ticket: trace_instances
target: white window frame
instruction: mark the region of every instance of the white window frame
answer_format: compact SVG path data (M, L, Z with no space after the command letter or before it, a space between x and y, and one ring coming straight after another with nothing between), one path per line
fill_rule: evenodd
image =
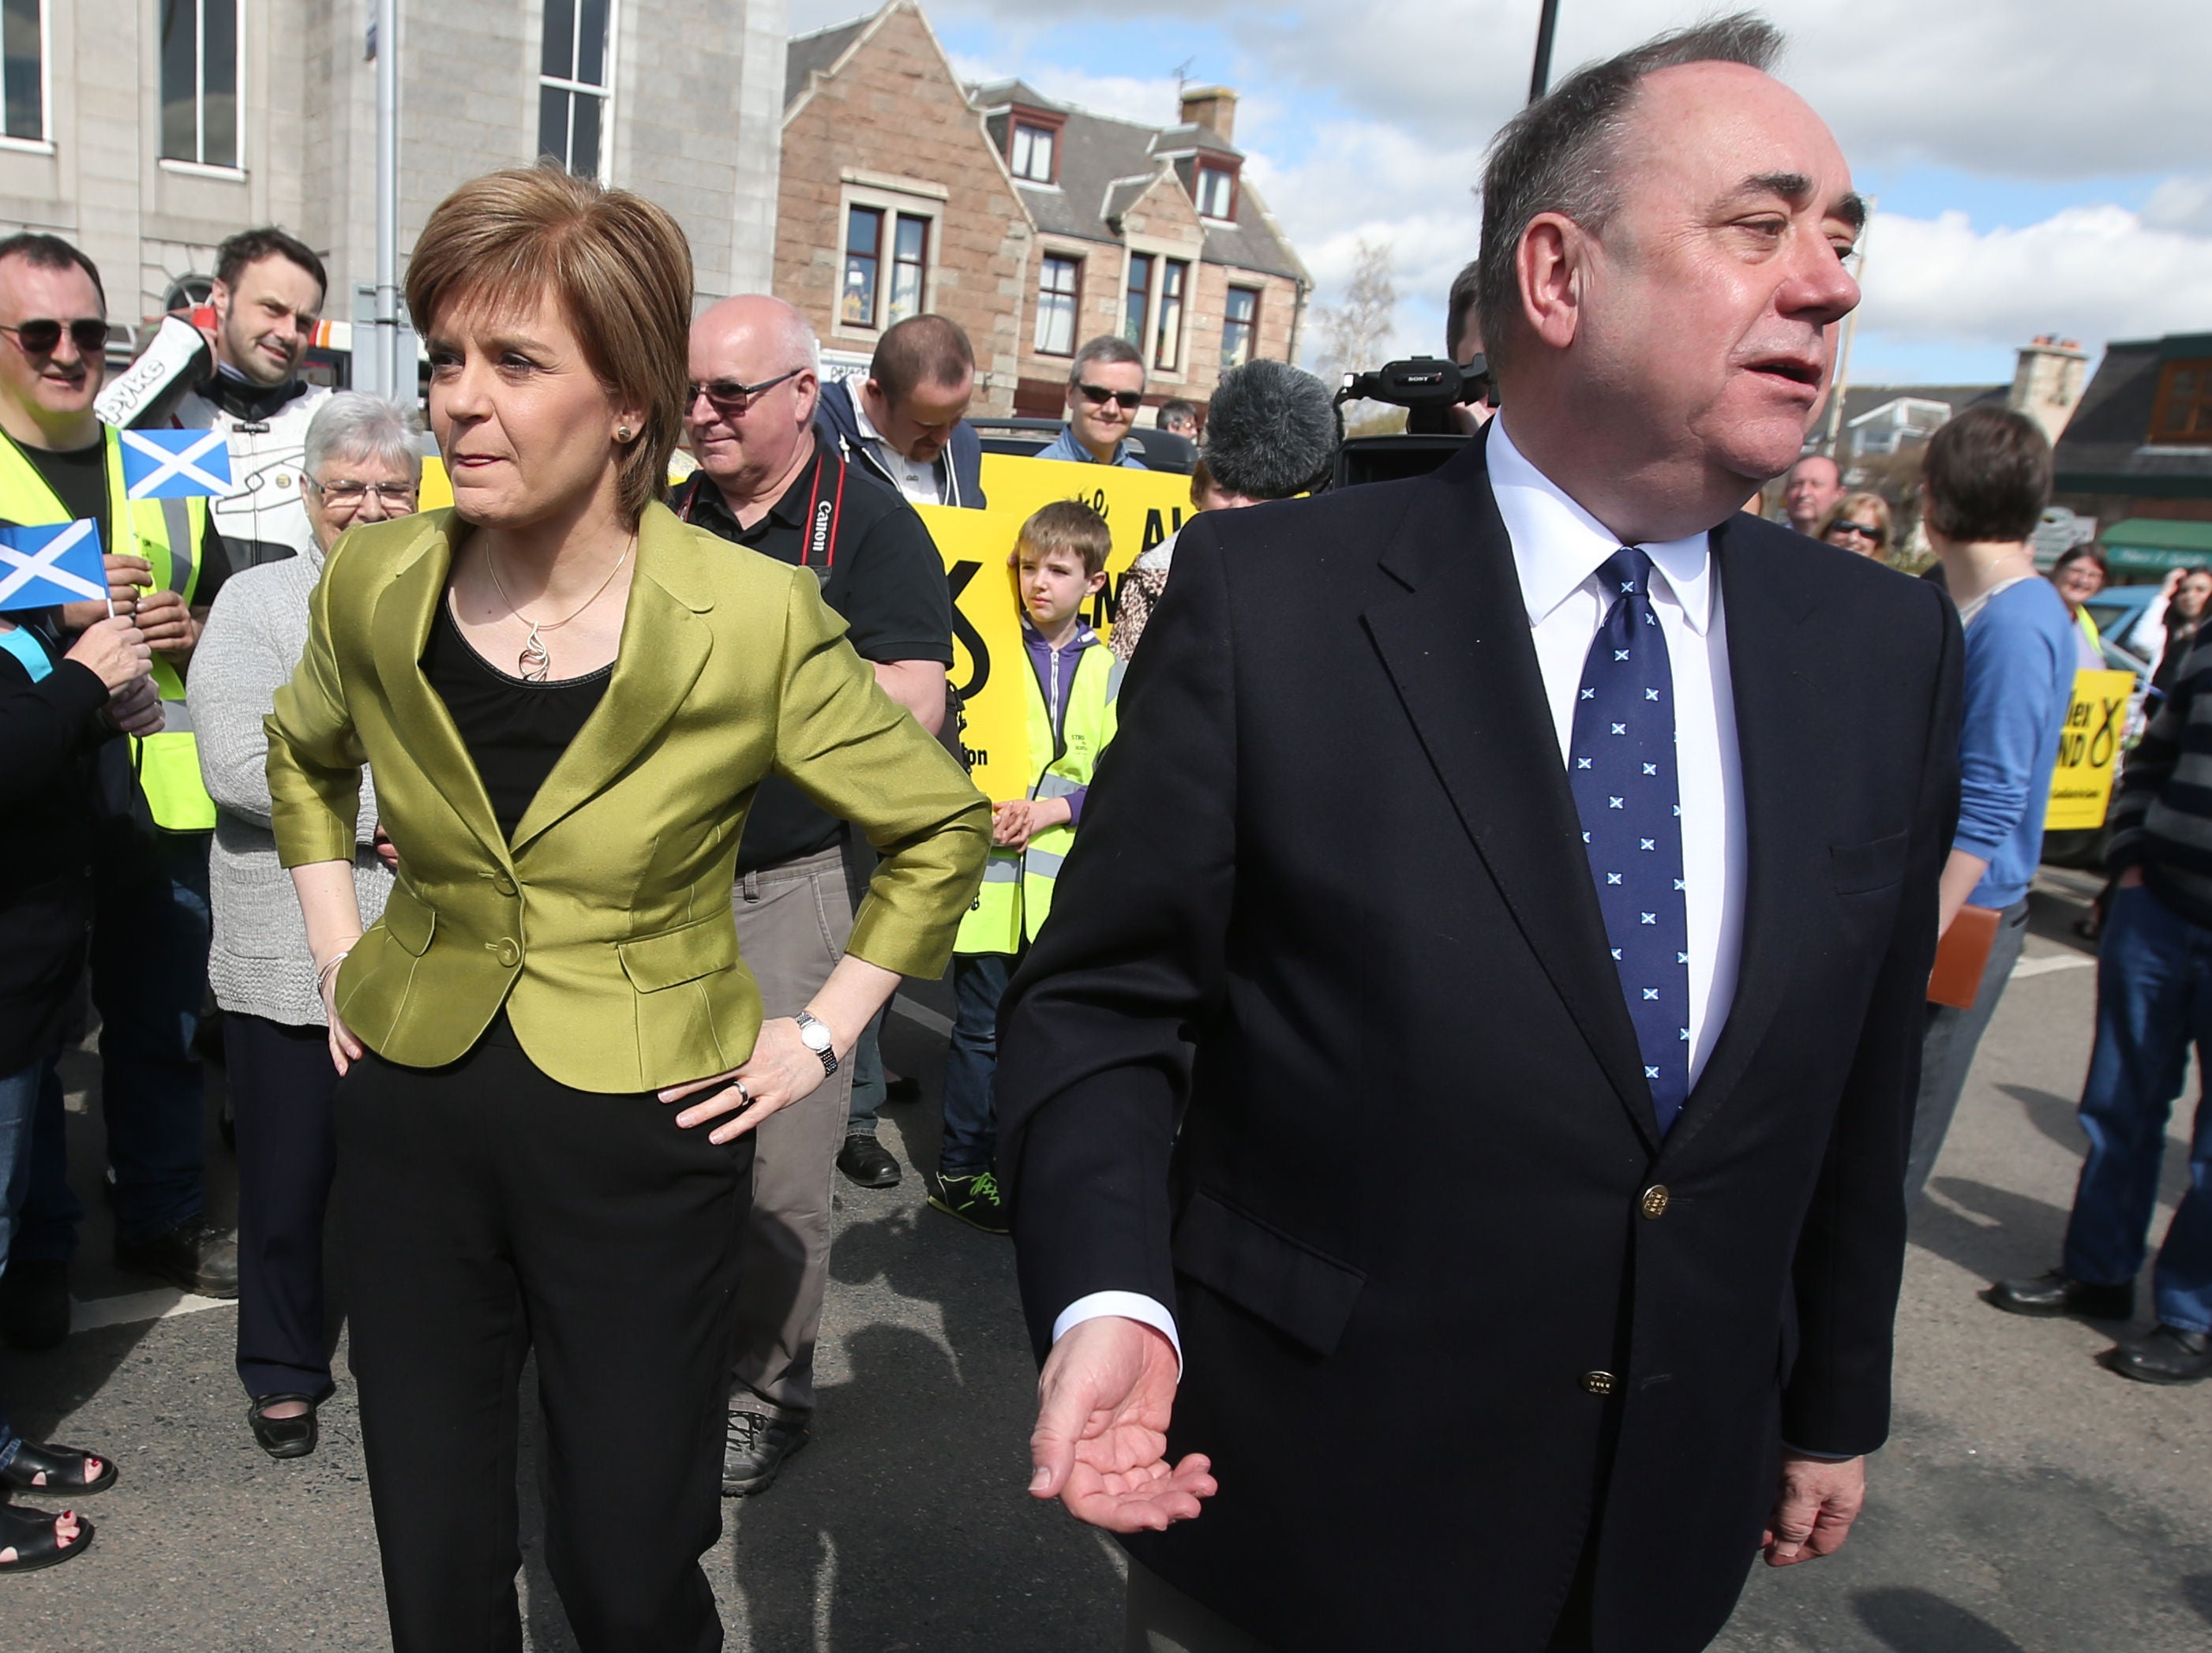
M1245 359L1247 362L1260 359L1260 341L1259 323L1266 295L1264 288L1254 283L1231 279L1224 283L1222 304L1223 331L1220 367L1222 371L1228 371L1231 366L1227 358L1227 331L1232 320L1231 307L1234 296L1241 293L1251 296L1252 313L1249 324L1250 341Z
M615 110L621 25L621 0L607 0L607 34L603 66L604 84L594 84L540 72L536 79L541 93L548 88L573 94L597 98L600 103L600 142L595 177L604 186L613 184L613 159L615 145ZM572 54L574 39L573 25L580 9L580 0L544 0L540 11L539 60L544 61L544 11L558 3L568 4L572 19ZM573 104L566 145L574 146ZM562 156L562 165L573 171L568 156ZM531 119L538 119L534 109Z
M40 135L35 138L24 138L0 131L0 150L51 155L54 153L52 102L52 40L51 15L52 0L40 0L38 25L40 41ZM0 96L4 96L4 88L0 88Z
M1194 204L1200 217L1210 222L1234 223L1239 179L1233 169L1200 159L1194 162L1194 177L1198 199ZM1209 177L1220 179L1226 210L1218 214L1208 211L1204 198Z
M1126 323L1129 278L1133 260L1142 256L1152 259L1152 281L1146 298L1144 334L1135 343L1146 360L1148 380L1156 377L1179 383L1191 378L1191 343L1197 289L1203 262L1198 249L1188 244L1140 239L1126 242L1115 329L1119 337ZM1176 338L1176 367L1162 368L1157 362L1160 310L1164 300L1169 263L1184 265L1184 289L1180 296L1181 313Z
M927 221L922 286L917 314L934 311L943 253L944 220L950 191L926 180L901 179L851 169L842 174L837 211L834 285L830 307L830 337L873 343L890 323L887 319L896 266L895 250L897 218L902 216ZM843 318L844 284L852 210L858 206L884 214L878 254L876 320L869 325L846 322Z
M236 9L234 82L236 160L228 163L159 155L161 169L181 175L235 181L246 177L245 154L246 147L246 119L248 98L246 21L246 0L212 0L216 3L230 3ZM195 83L195 150L204 154L206 90L203 51L204 41L204 9L211 0L189 0L194 8ZM155 88L157 104L156 148L160 142L161 84L157 70ZM158 60L160 42L155 43Z
M1018 116L1010 116L1009 171L1018 181L1039 186L1054 186L1057 182L1060 131ZM1016 163L1024 131L1034 138L1042 138L1049 148L1045 175L1041 177L1018 169Z
M1085 285L1092 255L1079 246L1046 245L1038 247L1034 313L1027 342L1027 354L1048 362L1068 362L1084 343L1083 307L1085 297ZM1075 270L1074 291L1067 295L1071 301L1068 348L1063 351L1048 349L1037 341L1044 311L1042 278L1046 259L1056 259L1073 264Z

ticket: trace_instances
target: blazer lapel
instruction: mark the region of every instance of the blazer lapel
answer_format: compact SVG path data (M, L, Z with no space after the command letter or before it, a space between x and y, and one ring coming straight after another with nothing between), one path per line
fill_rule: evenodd
M698 678L712 650L712 628L702 617L714 605L696 564L702 554L694 538L665 507L654 504L641 520L636 568L628 599L617 662L605 696L547 777L517 826L513 849L519 855L532 841L615 783L672 716Z
M1382 568L1408 589L1373 606L1362 617L1433 766L1520 930L1653 1152L1659 1141L1654 1110L1581 842L1581 828L1557 744L1507 537L1490 492L1479 442L1423 487L1382 560Z
M1738 977L1720 1038L1668 1139L1670 1149L1689 1141L1735 1090L1761 1042L1786 988L1793 949L1804 932L1797 896L1823 869L1826 838L1814 811L1820 794L1820 752L1805 733L1818 726L1800 629L1814 611L1814 600L1790 574L1783 558L1730 543L1726 522L1713 531L1711 541L1725 622L1744 805L1746 873Z
M455 816L504 864L507 851L483 782L442 698L431 688L419 665L446 591L458 519L450 509L421 514L424 531L414 556L399 564L377 601L371 622L371 647L385 695L388 717L405 751Z

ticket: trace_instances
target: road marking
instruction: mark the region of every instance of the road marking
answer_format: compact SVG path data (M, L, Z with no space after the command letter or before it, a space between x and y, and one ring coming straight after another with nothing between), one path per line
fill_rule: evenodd
M118 1325L140 1322L236 1306L234 1300L218 1299L186 1293L174 1288L162 1288L89 1301L72 1300L71 1330L73 1334Z
M2011 972L2014 979L2026 978L2064 970L2094 967L2098 961L2094 956L2069 952L2057 955L2021 959Z
M932 1009L915 1003L899 995L893 1001L894 1012L927 1030L941 1036L949 1036L954 1029L951 1020Z

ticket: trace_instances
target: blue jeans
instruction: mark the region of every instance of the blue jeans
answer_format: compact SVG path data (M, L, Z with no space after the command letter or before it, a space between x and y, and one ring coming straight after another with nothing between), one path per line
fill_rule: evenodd
M939 1176L969 1176L990 1169L996 1152L997 1134L992 1088L997 1058L998 1009L1019 957L1002 954L955 954L952 965L956 1012L945 1067L942 1090L943 1131Z
M879 1112L886 1097L886 1083L880 1048L881 1033L890 1006L887 1004L867 1024L855 1045L852 1058L853 1072L852 1091L846 1134L861 1134L874 1137L878 1133Z
M193 1047L206 990L210 932L207 833L162 834L151 859L140 854L132 877L115 871L127 858L104 859L96 867L95 919L91 950L92 999L100 1016L101 1094L109 1161L116 1173L116 1233L127 1244L153 1239L198 1213L203 1206L204 1075ZM67 1184L65 1117L58 1086L40 1104L31 1182L17 1243L20 1255L65 1261L73 1257L83 1209Z
M2146 888L2117 890L2100 938L2096 1038L2078 1117L2090 1141L2066 1238L2063 1267L2069 1276L2091 1285L2132 1283L2144 1262L2171 1107L2181 1091L2192 1042L2203 1060L2212 1060L2212 931L2181 917ZM2212 1332L2212 1112L2199 1099L2191 1154L2191 1182L2160 1249L2154 1277L2156 1316L2164 1324L2197 1332Z
M40 1060L13 1073L0 1075L0 1276L5 1276L16 1214L22 1203L29 1179L32 1134L40 1089L51 1074L50 1064ZM9 1425L3 1408L0 1408L0 1470L4 1470L14 1459L20 1443Z

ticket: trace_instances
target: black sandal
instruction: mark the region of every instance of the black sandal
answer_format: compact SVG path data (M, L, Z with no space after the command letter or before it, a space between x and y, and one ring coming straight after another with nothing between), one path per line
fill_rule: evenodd
M315 1450L319 1436L316 1413L317 1403L313 1397L299 1393L275 1393L252 1398L247 1408L247 1419L256 1441L272 1459L285 1460L309 1455ZM265 1407L287 1401L304 1402L307 1410L295 1417L271 1418L265 1415Z
M76 1537L64 1546L55 1530L59 1516L33 1510L0 1504L0 1550L15 1549L16 1559L0 1563L0 1574L32 1571L72 1559L89 1547L95 1531L93 1523L78 1518Z
M105 1490L117 1480L117 1467L113 1461L81 1449L58 1445L39 1445L24 1441L5 1470L0 1470L0 1486L15 1491L33 1492L92 1493ZM95 1462L102 1466L97 1479L83 1480L87 1467Z

